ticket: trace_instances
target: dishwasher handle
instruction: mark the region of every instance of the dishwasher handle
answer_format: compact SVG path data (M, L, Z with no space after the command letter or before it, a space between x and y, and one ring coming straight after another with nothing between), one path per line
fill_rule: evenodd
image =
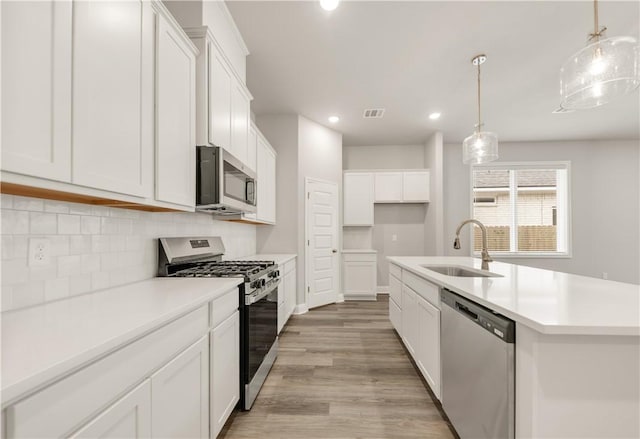
M466 306L456 301L455 305L457 310L462 314L466 315L466 316L474 321L478 321L478 314L472 311Z

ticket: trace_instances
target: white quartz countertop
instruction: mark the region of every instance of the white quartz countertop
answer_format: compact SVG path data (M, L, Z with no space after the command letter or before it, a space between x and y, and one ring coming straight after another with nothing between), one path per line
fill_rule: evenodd
M444 287L510 318L519 323L545 334L622 335L640 335L640 286L636 285L499 262L490 262L489 271L503 276L487 278L471 278L447 276L421 267L421 265L456 265L480 269L481 260L469 257L387 257L389 261L427 280Z
M367 253L365 254L377 253L377 250L371 249L344 249L343 248L342 253L351 254L360 254Z
M2 313L2 405L54 380L71 370L81 366L187 313L237 287L243 281L238 278L156 278L120 287L74 297L29 308Z
M278 265L284 264L292 259L296 258L298 256L295 254L258 254L239 258L235 258L236 260L259 261L274 261Z

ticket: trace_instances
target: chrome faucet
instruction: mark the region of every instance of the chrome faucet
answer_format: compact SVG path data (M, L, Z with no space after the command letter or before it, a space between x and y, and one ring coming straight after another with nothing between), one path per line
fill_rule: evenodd
M469 223L473 223L479 226L481 230L482 234L482 252L481 250L482 261L481 270L489 270L489 266L488 263L493 261L489 254L488 249L487 232L486 228L480 221L473 219L469 219L462 222L458 227L456 231L456 236L454 242L454 249L460 249L460 240L459 235L461 230L463 226Z

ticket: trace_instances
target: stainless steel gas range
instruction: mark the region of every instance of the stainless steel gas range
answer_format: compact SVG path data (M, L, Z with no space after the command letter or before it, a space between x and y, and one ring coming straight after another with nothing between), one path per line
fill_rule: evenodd
M278 286L280 282L280 274L275 263L271 261L221 261L225 250L221 238L217 237L193 238L160 238L158 275L176 277L239 277L244 279L244 283L239 286L240 304L240 406L244 411L250 409L276 358L278 348L277 325Z

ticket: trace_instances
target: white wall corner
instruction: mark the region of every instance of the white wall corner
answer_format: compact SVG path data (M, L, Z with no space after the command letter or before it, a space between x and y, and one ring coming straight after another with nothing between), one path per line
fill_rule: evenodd
M299 315L307 313L309 310L306 304L306 303L302 304L297 304L294 309L293 312L294 315Z

